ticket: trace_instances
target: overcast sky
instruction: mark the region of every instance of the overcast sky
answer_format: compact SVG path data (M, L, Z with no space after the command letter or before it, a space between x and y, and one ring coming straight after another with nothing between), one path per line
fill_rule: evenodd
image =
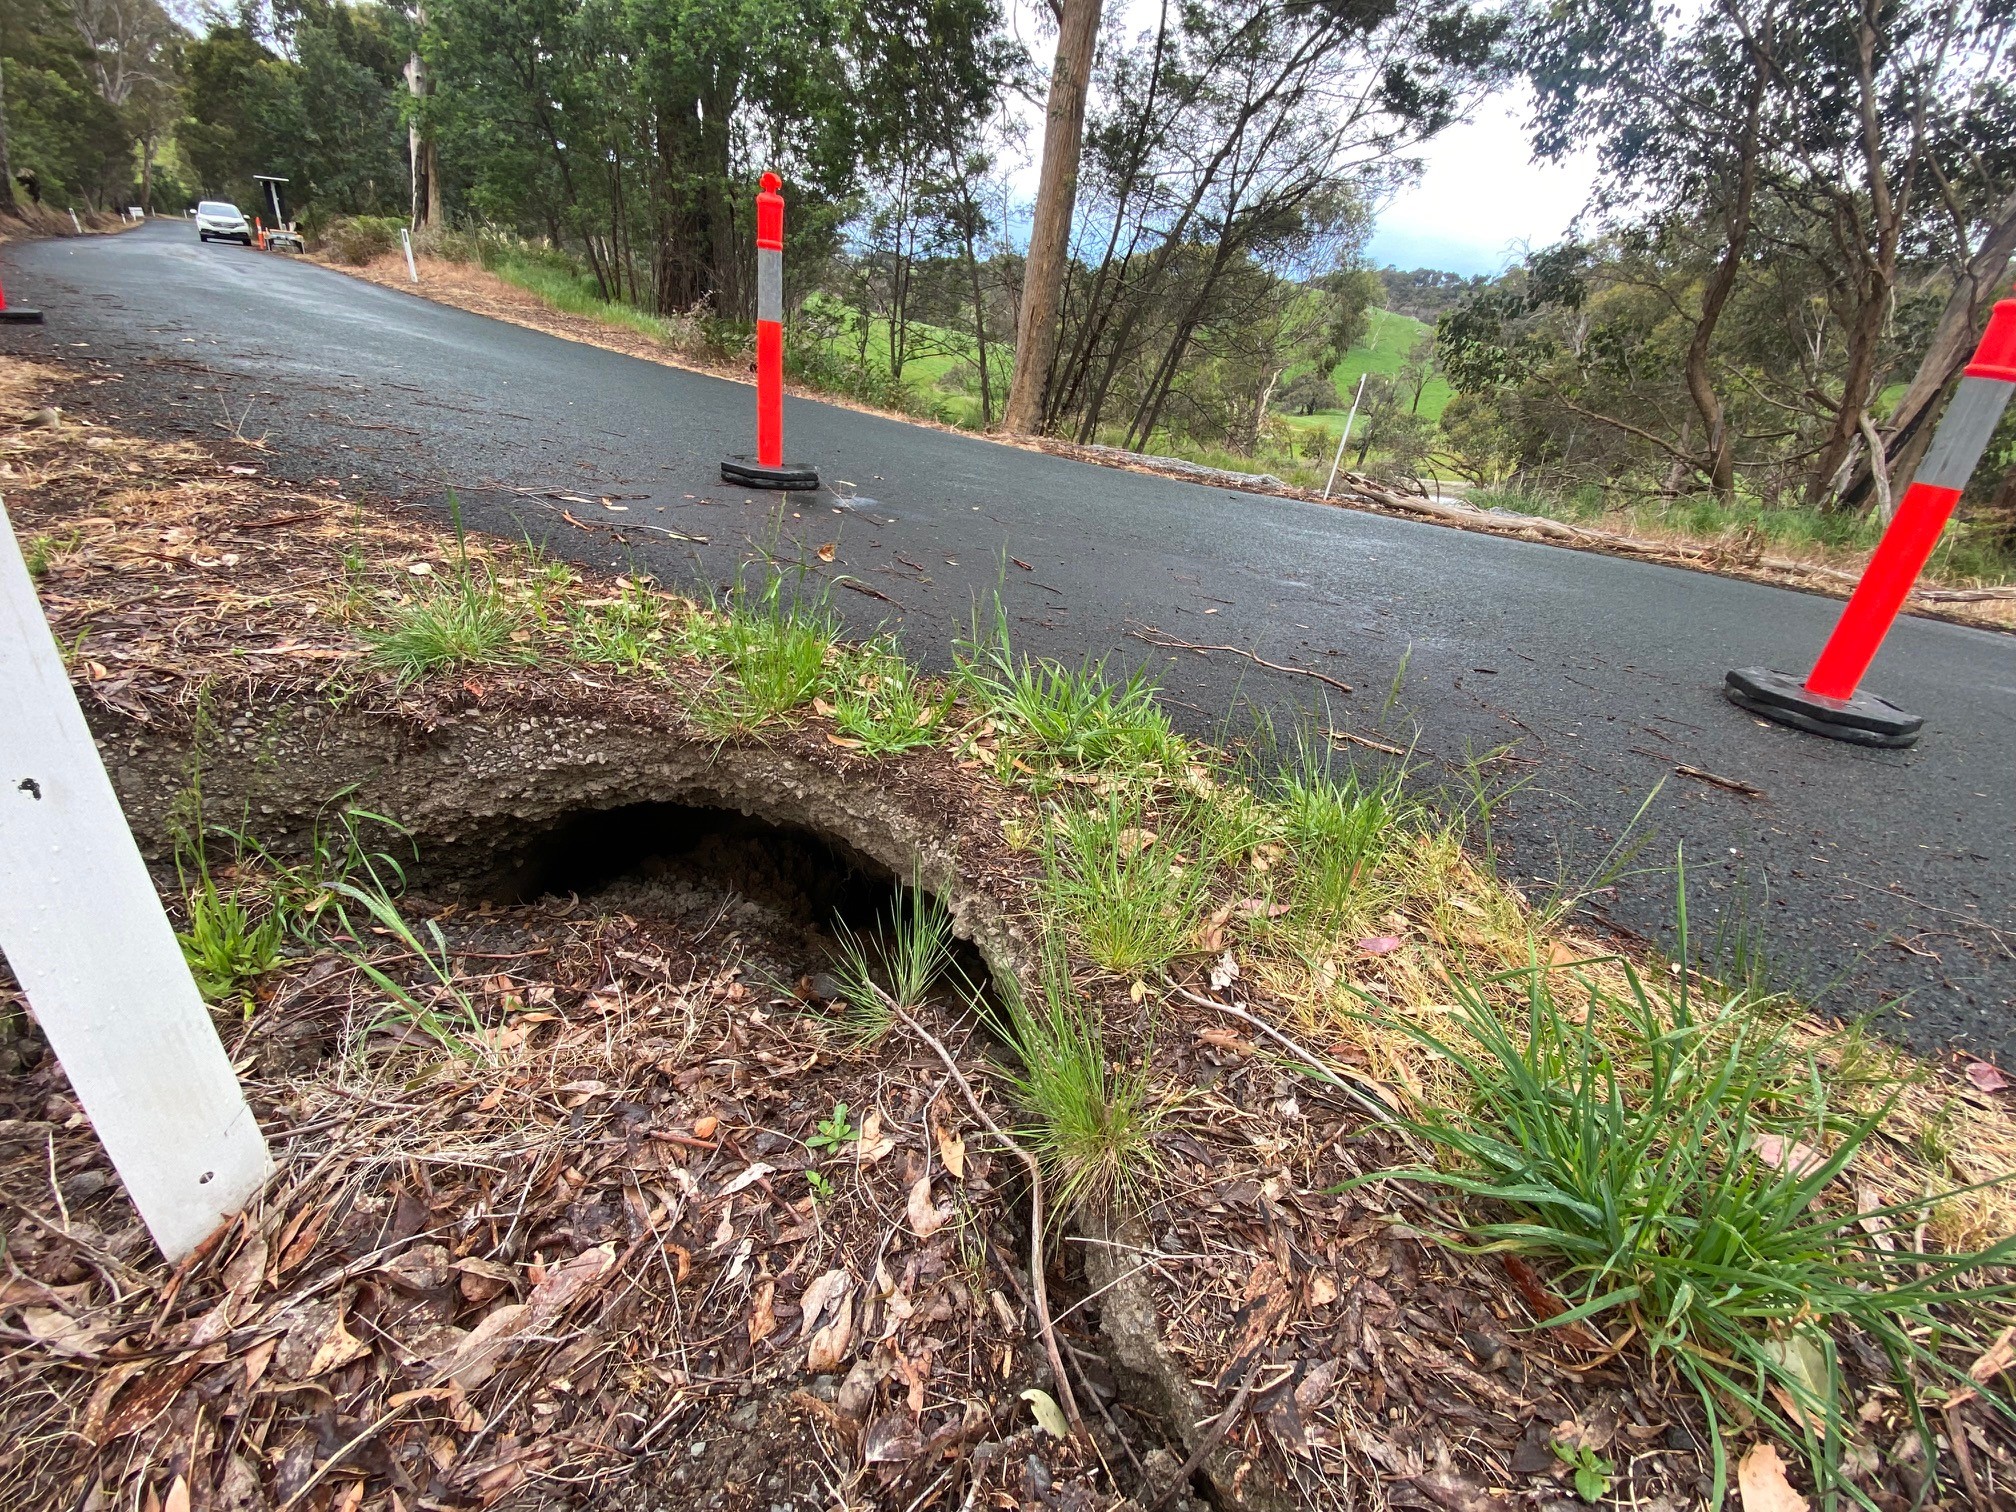
M1526 249L1557 241L1582 205L1596 176L1592 153L1551 165L1533 164L1524 125L1528 96L1522 86L1487 99L1473 110L1470 120L1447 130L1420 154L1426 167L1422 179L1382 209L1367 255L1375 265L1434 268L1463 274L1496 273L1520 258ZM1008 108L1022 125L1021 161L1010 154L1010 235L1026 243L1042 142L1043 112L1039 99L1015 101ZM1044 68L1054 52L1055 35L1035 0L1011 0L1007 7L1011 28ZM1160 0L1124 0L1124 26L1137 32L1153 26Z
M1525 101L1519 94L1505 94L1483 102L1468 123L1455 126L1430 143L1423 154L1426 170L1418 183L1400 193L1381 213L1367 255L1375 265L1434 268L1463 274L1496 273L1520 257L1528 246L1541 247L1559 238L1583 204L1596 174L1593 154L1582 153L1559 164L1534 164L1524 127Z

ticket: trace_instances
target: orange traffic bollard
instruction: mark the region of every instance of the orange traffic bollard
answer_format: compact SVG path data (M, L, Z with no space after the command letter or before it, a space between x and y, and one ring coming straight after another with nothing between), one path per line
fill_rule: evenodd
M756 366L757 370L757 450L754 457L738 453L723 460L720 471L725 481L749 487L780 490L811 490L820 487L816 469L807 464L783 460L783 322L782 265L784 201L780 194L781 180L772 172L763 173L756 198L757 276Z
M1863 678L1935 546L2016 387L2016 298L1997 303L1983 336L1940 423L1930 447L1811 673L1804 680L1761 667L1728 672L1724 691L1734 703L1770 719L1832 738L1865 745L1899 747L1912 745L1922 732L1923 718L1859 687Z
M40 310L9 306L6 300L4 287L0 287L0 323L27 324L43 324L44 317Z

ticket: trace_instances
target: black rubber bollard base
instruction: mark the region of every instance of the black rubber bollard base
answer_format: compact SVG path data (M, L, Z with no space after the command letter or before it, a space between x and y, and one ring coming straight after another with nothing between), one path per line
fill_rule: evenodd
M1921 733L1924 720L1865 690L1846 701L1821 697L1806 690L1800 678L1762 668L1733 670L1726 675L1724 692L1733 703L1765 718L1833 739L1869 746L1899 748L1914 745Z
M820 485L817 469L802 463L787 462L775 467L767 467L745 455L733 455L724 459L721 465L721 475L724 481L746 487L768 490L801 491L818 489Z
M0 323L23 324L41 324L45 318L40 310L12 307L0 311Z

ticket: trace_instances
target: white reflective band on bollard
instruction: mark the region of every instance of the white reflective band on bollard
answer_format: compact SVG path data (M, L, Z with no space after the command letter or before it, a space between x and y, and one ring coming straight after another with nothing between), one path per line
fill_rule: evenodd
M1913 481L1932 487L1964 490L1994 433L2016 385L1993 378L1962 377Z
M782 273L782 251L775 249L759 248L757 255L757 284L756 317L758 321L782 322L783 316Z

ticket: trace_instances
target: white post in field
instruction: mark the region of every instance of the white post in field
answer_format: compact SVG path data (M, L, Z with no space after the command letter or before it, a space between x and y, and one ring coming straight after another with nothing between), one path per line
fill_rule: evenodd
M135 1206L164 1256L177 1263L261 1188L271 1168L267 1148L184 958L126 821L41 609L14 533L0 501L0 751L0 947Z
M415 283L419 282L412 247L410 232L408 228L402 227L401 232L402 243L411 281Z

